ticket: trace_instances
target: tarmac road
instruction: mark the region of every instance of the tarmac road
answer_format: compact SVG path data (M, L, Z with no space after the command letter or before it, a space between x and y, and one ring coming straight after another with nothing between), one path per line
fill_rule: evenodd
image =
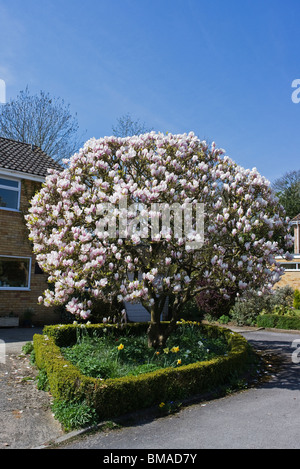
M300 332L286 332L236 328L232 328L243 335L258 349L282 355L283 365L279 372L271 370L271 379L264 383L226 397L187 406L175 414L165 417L151 420L142 418L118 429L78 435L75 431L75 438L61 442L65 437L58 423L53 417L49 408L50 396L42 391L38 391L33 381L33 375L26 358L19 356L23 344L31 340L34 333L41 333L36 329L0 329L0 346L5 344L6 364L0 363L0 449L49 447L61 449L145 450L226 449L300 449L299 431L300 425L300 365L295 340L300 341ZM54 446L55 441L60 443Z
M184 408L176 414L146 422L137 422L126 427L110 431L100 431L94 434L89 434L61 446L66 449L139 450L148 450L223 449L300 449L299 431L300 425L300 364L292 362L298 361L297 350L293 344L293 340L300 340L300 333L260 331L240 331L257 349L279 354L283 357L284 363L279 373L274 374L268 381L255 387L226 397L192 405Z

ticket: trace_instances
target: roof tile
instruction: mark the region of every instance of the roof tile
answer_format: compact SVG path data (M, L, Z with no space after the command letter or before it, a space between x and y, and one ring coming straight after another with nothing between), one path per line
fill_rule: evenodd
M38 147L27 143L20 142L6 138L0 137L0 168L22 172L32 175L46 177L48 168L62 170L62 166Z

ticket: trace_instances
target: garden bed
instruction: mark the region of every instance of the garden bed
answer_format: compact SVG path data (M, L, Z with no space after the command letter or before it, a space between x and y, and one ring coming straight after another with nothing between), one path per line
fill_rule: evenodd
M82 331L89 337L102 337L105 333L115 340L115 347L120 352L125 351L125 337L128 332L138 335L145 334L148 324L127 324L125 330L113 325L94 324L88 325L73 324L69 325L45 326L42 335L34 335L33 340L36 366L47 375L50 391L54 399L58 402L84 402L89 408L94 410L99 421L109 418L120 416L130 412L147 408L167 401L182 399L208 392L229 382L233 376L242 375L248 368L253 352L247 341L242 336L227 329L198 323L192 323L206 340L216 343L216 339L222 344L226 343L226 351L221 355L209 355L194 363L183 364L187 349L182 349L179 357L180 346L170 344L168 354L173 358L173 363L164 368L157 368L153 371L139 373L113 378L87 376L79 367L66 358L66 350L78 342L78 338ZM183 327L188 327L191 323L183 323Z

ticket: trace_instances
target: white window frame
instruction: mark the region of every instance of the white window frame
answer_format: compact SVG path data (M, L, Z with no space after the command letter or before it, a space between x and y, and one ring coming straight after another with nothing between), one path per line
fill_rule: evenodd
M0 182L0 189L10 190L16 192L18 192L18 195L17 208L3 207L0 206L0 210L12 211L19 212L20 210L21 187L21 182L20 180L15 178L9 177L0 173L0 179L8 180L13 181L18 183L18 187L6 186L5 184L1 184Z
M27 256L13 256L1 254L0 257L0 261L2 257L3 258L9 258L23 260L29 260L28 277L28 285L25 287L16 287L4 286L0 286L0 291L30 291L31 278L32 262L32 258Z
M300 262L294 261L296 262L291 262L289 263L285 262L283 267L286 273L287 272L300 272ZM289 264L295 264L296 266L296 268L294 269L290 269L286 267L284 267L285 266Z

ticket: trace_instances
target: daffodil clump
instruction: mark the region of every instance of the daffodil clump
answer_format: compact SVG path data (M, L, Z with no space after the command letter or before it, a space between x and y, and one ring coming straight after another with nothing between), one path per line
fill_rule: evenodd
M164 347L156 350L148 347L146 335L136 336L131 333L118 338L106 333L102 337L92 338L87 336L82 338L74 345L63 349L64 356L78 367L83 374L101 379L115 378L130 375L137 375L142 373L154 371L161 368L172 367L178 367L201 361L208 360L215 356L227 354L228 346L224 339L220 338L214 339L206 337L201 330L195 324L178 324L178 326L168 339Z

